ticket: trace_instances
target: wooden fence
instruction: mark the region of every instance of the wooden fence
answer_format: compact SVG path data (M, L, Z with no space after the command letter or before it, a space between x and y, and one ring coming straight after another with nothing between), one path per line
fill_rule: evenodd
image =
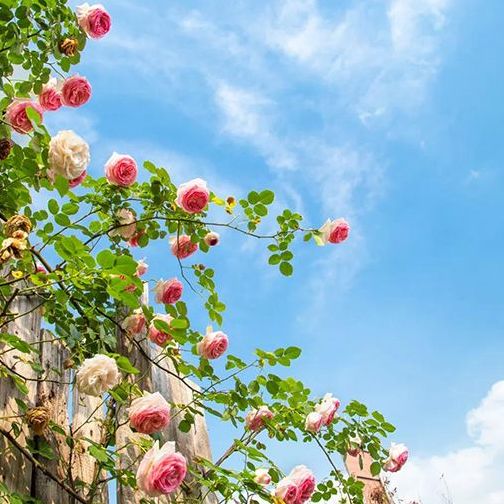
M72 384L74 371L64 366L69 353L50 332L41 328L41 314L38 296L34 295L15 298L10 307L10 313L21 315L1 331L8 332L37 347L39 351L38 362L44 371L39 375L27 361L34 358L0 342L0 364L5 364L21 377L29 390L26 394L18 390L12 378L2 377L0 382L0 480L11 490L37 498L45 504L71 504L78 502L108 503L109 499L107 484L90 499L78 482L92 483L96 478L98 469L96 461L87 451L89 444L85 437L101 444L106 440L103 422L107 414L102 398L81 395ZM159 360L159 353L146 339L137 346L122 336L119 340L119 352L127 355L133 365L142 372L140 387L150 392L159 391L172 405L172 421L168 429L162 433L162 441L175 441L177 448L191 463L197 457L211 459L209 439L204 416L197 416L194 425L187 434L179 430L178 425L184 416L175 414L179 408L192 402L195 384L180 379L151 364L150 359L157 358L164 368L176 373L170 359ZM115 412L121 425L116 432L116 446L122 447L118 461L119 466L135 471L141 454L134 442L145 435L132 432L125 420L127 415L124 407ZM35 436L25 421L21 402L15 400L22 400L30 408L44 405L48 408L50 418L77 441L71 451L63 434L47 428L43 436ZM137 504L144 497L142 493L117 483L117 499L118 504ZM217 502L215 496L206 494L203 489L196 489L195 501L210 504ZM50 445L55 456L51 461L34 454L42 444ZM187 502L189 495L157 499L158 503ZM21 433L13 429L13 422L21 426ZM27 442L34 449L26 450ZM106 478L105 474L98 477Z

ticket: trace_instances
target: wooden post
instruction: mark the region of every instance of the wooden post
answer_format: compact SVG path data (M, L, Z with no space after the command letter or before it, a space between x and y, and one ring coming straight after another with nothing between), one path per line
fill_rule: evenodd
M150 392L158 392L169 402L173 405L172 412L172 420L167 430L160 433L162 443L169 441L175 441L177 450L183 454L190 464L198 457L211 459L209 439L203 414L197 417L195 424L188 433L183 433L178 427L183 415L177 415L177 411L193 401L193 393L191 388L197 389L196 385L187 380L187 386L177 377L175 368L168 357L160 359L160 349L149 343L148 338L140 342L141 350L129 340L121 338L119 347L130 359L135 367L139 369L144 376L140 383L141 388ZM135 472L141 459L141 452L134 444L136 440L149 437L137 433L133 433L127 424L118 429L117 438L118 446L128 445L120 457L120 468L128 467ZM133 493L130 488L118 484L119 504L138 504L145 496L139 491ZM202 504L213 504L218 501L211 495L198 501ZM159 504L166 504L172 502L171 497L158 497ZM148 291L144 290L143 304L148 305ZM201 496L203 489L197 489L190 497ZM154 365L150 362L155 360L160 366ZM118 418L126 419L125 414ZM174 374L169 374L167 370Z
M198 390L198 386L189 380L177 378L175 367L168 357L159 362L163 368L169 369L173 374L169 374L161 368L153 366L152 373L155 390L161 393L172 405L172 420L169 427L162 436L163 441L175 441L177 449L185 456L189 464L194 465L197 458L212 459L209 437L205 419L203 414L196 416L194 424L187 433L181 431L178 426L184 417L183 412L184 407L191 404L194 409L194 390ZM186 496L197 500L203 504L215 504L217 500L215 496L206 492L204 488L195 488L191 487L191 494ZM157 351L151 346L151 358L157 357Z
M98 467L97 461L87 451L90 445L84 438L88 438L97 443L102 443L102 423L105 417L105 410L103 398L79 394L77 387L74 387L72 398L73 410L72 432L75 444L72 454L71 466L72 480L78 483L80 481L89 485L94 481ZM108 496L107 488L103 487L101 497L98 494L93 502L99 503L108 502Z
M39 347L40 355L40 362L44 370L43 377L52 381L39 381L37 389L37 403L48 408L51 421L68 434L69 430L68 405L70 376L70 372L65 369L64 363L68 355L67 349L48 331L42 329ZM49 442L56 458L52 460L42 460L45 466L62 480L66 480L69 474L69 455L70 451L64 435L47 428L44 438ZM69 496L56 482L49 478L40 471L35 469L33 474L32 489L32 494L46 504L66 504L71 502Z
M37 386L36 373L27 362L33 355L25 354L2 343L0 347L1 356L0 361L20 375L28 379L26 382L23 377L22 382L28 387L28 394L24 394L17 389L12 379L4 376L0 381L0 428L12 433L21 445L25 446L31 435L28 428L23 419L24 414L15 399L25 402L29 408L36 405ZM32 464L20 452L9 443L5 437L0 436L0 455L2 459L0 466L0 480L11 490L27 495L31 494ZM9 323L2 331L16 336L30 344L38 343L41 323L41 315L40 310L36 309L40 301L37 295L15 297L9 308L10 313L16 315L26 314ZM12 428L14 422L22 429L18 437Z
M123 469L136 470L141 459L141 451L137 445L142 439L149 439L148 435L133 432L129 426L128 419L127 407L124 406L119 408L116 414L119 427L116 433L116 446L122 448L119 452L119 468ZM128 336L124 331L118 330L117 334L118 344L118 351L120 354L127 355L130 361L140 372L138 385L143 390L152 391L152 385L150 363L145 356L148 354L148 340L135 341L132 336ZM140 502L142 498L149 498L140 491L134 491L131 487L118 483L118 502L122 504L130 504ZM142 304L148 305L148 284L145 284L142 299ZM127 311L119 310L122 316L119 322L127 316ZM162 498L159 503L165 502Z

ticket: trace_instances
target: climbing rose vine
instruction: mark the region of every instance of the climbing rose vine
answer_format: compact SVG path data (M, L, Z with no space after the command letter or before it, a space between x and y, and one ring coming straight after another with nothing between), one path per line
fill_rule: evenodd
M112 152L97 179L89 173L92 153L87 141L76 130L48 131L43 123L47 114L58 114L61 107L81 107L93 99L92 82L71 69L78 64L87 43L97 43L110 32L114 21L104 5L85 3L72 10L64 0L0 0L0 67L1 77L0 170L1 268L0 291L0 379L9 381L26 395L26 378L2 357L13 349L23 354L23 361L34 369L40 382L46 381L37 348L9 330L13 321L24 315L11 310L19 297L37 295L45 326L68 353L64 368L71 369L72 384L81 395L101 398L100 407L107 411L102 442L77 443L76 433L56 423L47 404L32 405L27 397L16 400L20 412L0 434L42 466L55 458L49 441L51 432L64 435L70 458L76 449L85 450L97 463L96 477L90 482L77 481L70 470L67 474L44 473L80 502L99 502L100 489L113 480L142 494L142 502L156 502L159 496L193 495L199 489L195 502L201 502L205 495L215 495L222 502L248 502L252 500L290 504L325 501L339 497L343 503L362 503L362 483L342 472L341 457L368 452L372 458L371 473L400 470L408 458L407 448L399 443L386 450L384 440L395 428L379 413L354 400L342 405L333 393L344 394L342 390L328 391L323 398L312 397L309 389L294 377L281 377L273 368L289 366L302 352L296 347L257 349L252 357L232 354L234 334L226 334L224 316L226 307L217 290L217 273L204 262L215 246L226 247L224 230L266 243L270 263L284 276L294 274L294 243L298 239L318 245L345 246L351 227L344 218L329 219L324 224L304 225L302 215L287 208L272 220L270 215L275 196L271 189L253 190L241 197L215 194L211 182L200 179L172 181L170 171L147 160L141 163L129 153ZM178 414L177 429L187 433L202 413L232 424L237 434L221 457L188 461L181 447L163 437ZM122 349L126 341L139 350L145 340L158 354L149 362L186 385L186 376L196 383L190 404L173 404L156 389L141 389L141 372ZM267 445L268 437L281 442L314 443L329 466L327 475L317 482L312 469L302 465L291 467L277 464ZM159 240L166 245L165 278L146 279L150 246ZM190 297L201 298L209 326L205 329L192 326L186 301ZM135 436L121 447L116 444L120 408L127 410L127 422ZM11 502L38 502L32 498L0 483L0 494ZM130 465L119 465L120 453L132 445L141 453ZM153 292L161 313L144 303L145 285ZM268 217L278 228L265 235L260 226ZM37 192L44 195L44 208L32 205ZM21 436L23 423L29 425L33 439ZM146 260L134 259L135 248L140 249ZM219 374L213 366L214 360L224 363Z

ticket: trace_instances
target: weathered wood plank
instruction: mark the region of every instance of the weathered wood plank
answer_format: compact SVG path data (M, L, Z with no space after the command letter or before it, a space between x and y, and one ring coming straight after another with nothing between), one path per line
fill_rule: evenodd
M64 369L64 363L68 355L67 349L48 331L42 329L39 347L41 364L44 370L43 376L51 381L39 381L37 403L48 408L51 421L58 425L68 434L69 430L68 407L70 372ZM62 480L66 480L69 475L69 466L68 461L70 450L65 440L66 436L48 429L44 437L50 444L56 456L54 460L43 460L46 468ZM40 470L34 470L32 486L32 494L46 504L66 504L72 502L68 495L56 482L46 476Z
M119 468L136 471L141 457L141 452L136 443L143 439L149 439L148 435L133 432L129 426L128 419L127 406L118 407L117 414L116 413L119 427L116 433L116 440L117 446L122 449L119 452ZM150 364L146 356L148 355L148 341L143 337L138 337L134 339L121 330L118 330L117 336L118 346L118 352L123 355L127 355L130 361L140 372L136 379L138 386L143 390L152 391L152 385ZM145 496L140 492L135 492L129 487L118 483L118 501L122 504L131 504L138 503ZM142 304L148 305L149 299L148 284L145 284L142 299ZM122 311L121 316L121 320L127 316L127 311ZM136 377L131 377L132 382Z
M190 405L195 409L193 390L198 389L197 385L187 379L183 381L178 377L168 373L159 367L153 366L152 371L154 389L162 394L172 405L172 420L168 429L162 435L163 442L170 441L175 441L177 450L185 456L189 464L194 465L198 458L212 459L209 436L204 415L196 415L194 424L186 434L179 429L179 424L183 420L185 407ZM188 494L179 496L177 502L184 502L187 498L205 504L213 504L218 501L213 494L208 495L205 489L194 487L191 483L190 478L186 478L187 482L192 491ZM168 357L162 360L157 359L162 367L171 371L171 373L176 374L176 368ZM151 346L151 357L156 359L159 350Z
M18 438L19 443L24 446L31 435L26 424L23 424L22 413L15 399L23 400L29 407L35 406L36 402L37 389L36 374L27 362L33 355L24 354L4 344L0 344L0 362L22 376L29 379L25 383L28 388L28 394L24 394L17 389L11 379L3 377L0 381L0 428L10 431L14 422L20 426L22 431ZM10 489L29 495L31 488L32 464L18 451L9 444L5 438L0 437L0 456L2 460L0 467L0 480ZM12 314L27 314L8 324L2 331L15 335L30 344L37 343L40 334L41 312L36 307L40 304L40 300L36 294L31 296L21 296L14 299L9 309Z
M81 481L88 485L94 481L98 469L98 465L96 461L87 451L90 443L84 439L88 438L97 443L101 443L103 438L102 426L105 415L104 410L104 400L100 397L96 397L79 394L78 388L74 386L72 398L73 413L72 428L72 432L74 436L75 447L71 454L71 467L72 477L74 481ZM101 493L96 496L93 502L100 503L108 502L108 496L107 488L104 486Z

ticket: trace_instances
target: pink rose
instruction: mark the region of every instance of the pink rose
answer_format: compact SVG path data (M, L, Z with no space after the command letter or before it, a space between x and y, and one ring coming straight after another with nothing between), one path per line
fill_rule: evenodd
M179 488L187 473L187 462L183 455L175 451L175 442L167 442L159 449L159 441L156 441L151 449L146 454L139 465L136 477L138 487L149 496L155 497L172 493Z
M87 172L85 169L79 176L73 179L69 180L69 186L70 188L74 188L81 184L83 180L87 177Z
M318 433L323 425L323 418L321 414L317 412L312 412L307 415L305 423L305 430L314 433Z
M324 425L327 426L333 421L337 411L340 405L340 401L332 396L332 394L328 393L324 397L320 403L315 407L315 411L322 415Z
M167 332L156 328L155 323L156 320L160 320L164 322L169 325L173 319L170 315L166 314L167 315L157 315L153 318L149 327L148 334L149 339L154 343L160 346L164 346L166 343L172 339L172 335Z
M48 273L46 269L41 265L37 265L36 268L36 273L46 274Z
M259 409L253 409L246 415L245 422L247 429L254 432L261 430L265 425L265 420L270 420L273 418L273 414L266 405L264 405L259 407Z
M147 263L142 259L137 262L136 274L137 277L141 277L142 276L147 272L149 267Z
M210 232L205 235L204 240L207 246L212 247L218 245L220 240L220 236L218 233L214 232Z
M349 237L350 227L347 221L341 218L332 221L328 220L326 222L319 230L322 233L321 240L324 245L328 243L336 244L340 243L344 241Z
M41 120L43 119L43 111L40 105L29 100L15 100L10 103L6 110L5 115L7 121L15 131L22 134L32 132L33 127L25 110L30 107L39 115Z
M180 235L177 240L177 237L173 237L170 239L170 243L172 254L179 259L184 259L188 257L194 253L198 248L198 243L192 243L190 237L186 235Z
M51 78L43 87L41 92L38 97L38 100L40 105L44 111L56 111L62 106L61 93L59 89L57 81L55 78Z
M180 185L177 191L177 197L176 202L178 206L188 213L194 214L202 212L209 202L210 193L207 187L207 183L203 180L198 178Z
M269 474L268 470L263 468L259 468L255 470L254 482L260 485L265 486L269 485L271 482L271 477Z
M77 7L76 12L79 25L90 38L98 39L106 35L109 31L111 27L111 17L101 4L95 4L90 6L87 2Z
M139 246L139 241L141 237L145 234L145 231L144 230L140 230L142 231L138 231L128 242L128 245L132 247L136 247Z
M162 280L158 282L155 288L156 298L156 303L167 304L173 304L177 302L181 297L183 292L183 285L178 279L174 278L173 279L165 281Z
M137 309L130 315L125 318L121 324L122 329L124 329L128 334L133 335L138 335L144 333L146 326L146 320L144 315L142 309Z
M361 450L362 440L358 434L354 433L350 438L348 444L347 451L347 455L355 457L359 454Z
M226 334L221 331L212 332L211 326L207 330L206 334L197 346L197 351L200 356L209 360L218 358L224 354L228 347L228 338Z
M405 444L400 444L392 443L389 452L389 456L385 462L383 466L384 470L390 472L398 472L404 465L407 462L409 453L407 448Z
M131 156L119 154L114 152L105 165L105 176L110 184L125 187L131 186L136 180L138 173L137 165L135 161Z
M86 103L91 98L91 86L86 78L75 74L74 76L67 78L63 83L61 90L61 100L64 105L71 107L78 107Z
M130 425L138 432L146 434L150 434L161 431L169 425L170 419L170 406L161 394L158 392L151 394L145 391L143 396L132 401L128 410Z
M295 467L291 472L288 477L292 481L295 483L298 489L298 499L296 504L301 504L308 501L311 497L315 489L316 485L316 481L314 476L312 472L304 465L300 465Z
M274 495L282 500L286 504L298 504L298 494L299 496L298 486L291 479L287 477L279 481L277 485L275 490Z

